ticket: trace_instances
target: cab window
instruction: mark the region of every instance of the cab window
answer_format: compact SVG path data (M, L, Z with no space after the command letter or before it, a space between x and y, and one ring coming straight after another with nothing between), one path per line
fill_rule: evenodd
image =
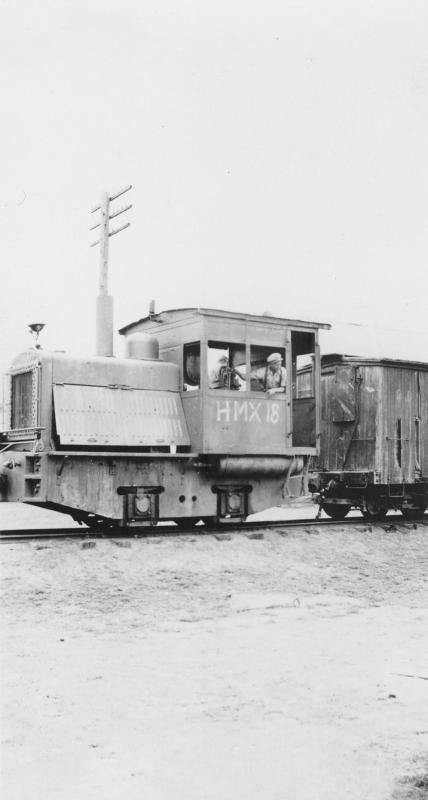
M270 346L251 345L250 350L250 362L251 372L250 387L251 391L265 392L270 386L278 385L278 387L284 386L286 382L285 359L285 348ZM272 377L275 372L279 374L277 378ZM270 365L275 364L275 367Z
M302 356L298 356L296 360L296 377L295 398L313 397L314 393L314 356L310 355L306 357Z
M313 333L305 331L292 331L291 337L292 355L292 395L293 399L292 410L293 436L293 446L315 446L316 440L315 366L316 362L315 349L315 338Z
M312 333L292 331L292 352L293 374L293 398L298 399L302 398L313 397L315 393L315 338Z
M192 342L194 343L185 344L183 348L183 387L185 391L190 391L199 389L200 385L200 342Z
M245 391L247 384L245 376L246 354L244 344L238 344L227 342L209 341L207 351L208 386L210 389L232 391Z

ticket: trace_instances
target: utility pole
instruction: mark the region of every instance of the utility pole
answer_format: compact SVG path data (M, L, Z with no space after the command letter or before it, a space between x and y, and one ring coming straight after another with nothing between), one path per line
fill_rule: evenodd
M116 229L109 230L109 221L132 208L132 203L111 213L110 212L110 203L131 189L133 185L129 185L112 195L107 192L102 194L100 203L91 209L91 214L101 210L101 220L90 228L91 232L100 226L100 238L89 246L100 245L99 280L99 291L96 306L96 354L102 356L113 356L113 297L108 294L108 270L109 238L130 226L130 221Z

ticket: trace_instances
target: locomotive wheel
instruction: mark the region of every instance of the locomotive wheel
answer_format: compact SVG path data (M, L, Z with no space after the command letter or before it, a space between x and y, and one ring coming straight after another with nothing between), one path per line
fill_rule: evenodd
M217 520L215 516L210 516L206 517L201 518L203 522L205 527L212 528L216 527L217 523Z
M322 508L326 513L329 517L335 520L339 520L344 519L349 512L352 506L343 504L325 503L327 504L323 504Z
M203 524L203 527L201 527L202 531L204 526L206 528L213 528L217 526L217 520L216 516L203 516L205 517L177 518L174 521L178 527L186 528L187 527L195 527L200 520Z
M196 525L200 518L198 517L189 517L185 518L177 518L173 521L177 524L178 527L183 528L192 527Z

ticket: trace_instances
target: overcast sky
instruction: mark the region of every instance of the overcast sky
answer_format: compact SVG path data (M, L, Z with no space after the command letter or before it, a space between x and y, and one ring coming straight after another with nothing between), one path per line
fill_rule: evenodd
M130 219L132 227L110 240L110 287L115 299L115 328L144 316L153 297L158 309L197 305L331 322L334 331L323 335L323 350L428 360L427 278L428 250L428 0L160 0L0 0L1 161L0 242L2 300L0 314L0 368L29 343L26 323L44 321L43 346L92 354L95 346L94 313L98 279L98 253L88 229L95 221L89 212L101 194L132 182L132 210L118 219L118 224Z

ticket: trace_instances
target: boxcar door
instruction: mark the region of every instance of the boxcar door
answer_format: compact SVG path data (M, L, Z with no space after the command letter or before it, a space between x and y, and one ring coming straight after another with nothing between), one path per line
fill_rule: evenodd
M415 419L418 415L418 372L414 369L385 367L384 371L383 388L383 405L386 424L385 439L384 463L387 481L391 483L410 483L414 481L417 461L416 454L416 436Z

